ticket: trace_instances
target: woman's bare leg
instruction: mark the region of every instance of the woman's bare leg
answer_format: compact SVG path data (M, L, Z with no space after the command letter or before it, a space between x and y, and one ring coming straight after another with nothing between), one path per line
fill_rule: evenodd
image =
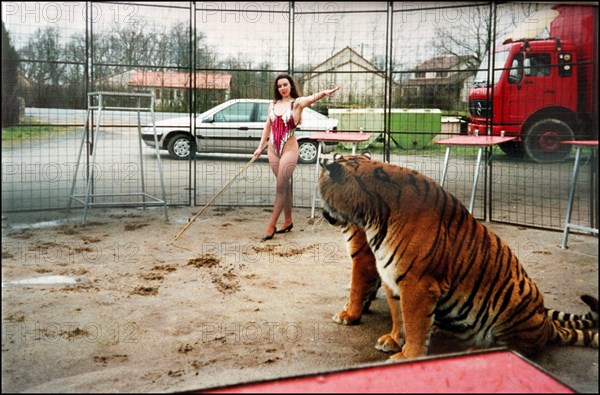
M282 228L284 228L288 226L293 223L292 216L292 187L291 182L288 182L288 185L286 191L286 196L284 205L283 209L284 217L284 223L282 224ZM295 163L294 166L295 168Z
M268 153L270 166L276 177L276 193L272 216L267 228L266 234L272 234L276 228L277 222L282 211L284 212L285 226L292 224L292 200L291 179L298 160L298 144L295 138L291 138L285 145L281 158L277 157L270 146Z
M280 159L274 152L273 148L269 145L268 152L268 158L270 167L277 180L277 178L279 169ZM276 229L276 225L277 219L276 217L274 222L272 217L266 228L265 235L271 235ZM277 201L277 194L275 200L274 206Z

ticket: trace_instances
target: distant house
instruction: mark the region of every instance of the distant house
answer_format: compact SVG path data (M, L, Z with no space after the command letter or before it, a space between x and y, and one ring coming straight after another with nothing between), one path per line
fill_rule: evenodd
M191 87L197 90L210 92L209 96L215 98L216 102L228 101L230 94L232 74L224 74L197 72L194 74L183 72L159 71L130 70L123 73L116 74L105 78L98 83L106 87L126 88L150 88L155 94L157 104L170 105L180 105L185 104ZM195 77L195 81L191 80Z
M337 85L343 88L335 94L337 104L356 105L371 107L383 107L386 78L385 73L350 47L345 47L326 60L314 67L309 75L302 80L302 92L306 95Z
M439 56L428 60L412 70L411 77L400 84L400 97L415 100L420 100L425 106L440 107L444 107L444 104L452 106L461 103L466 103L469 89L472 84L475 73L473 70L474 56ZM431 100L438 103L429 103Z

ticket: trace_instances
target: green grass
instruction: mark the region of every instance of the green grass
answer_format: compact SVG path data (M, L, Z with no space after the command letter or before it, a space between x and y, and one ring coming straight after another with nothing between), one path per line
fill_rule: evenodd
M12 144L20 142L52 137L63 134L70 130L75 129L72 127L63 127L48 125L27 124L25 125L21 125L6 127L2 127L2 144Z

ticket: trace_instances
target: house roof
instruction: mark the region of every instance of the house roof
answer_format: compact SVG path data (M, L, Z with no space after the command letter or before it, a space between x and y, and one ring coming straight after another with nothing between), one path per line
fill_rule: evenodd
M413 77L400 83L404 86L448 85L461 83L474 74L472 71L468 71L460 66L469 66L469 62L473 60L473 56L468 55L464 56L440 56L432 58L420 64L410 71L415 72L431 72L447 71L448 75L444 77Z
M127 85L133 87L152 87L175 88L189 88L192 84L192 74L184 72L156 71L146 71L136 70L131 76ZM196 72L195 77L195 89L218 89L225 90L230 89L232 74L224 74Z
M337 62L345 63L351 61L356 64L360 65L364 68L371 71L378 72L382 72L378 68L361 55L356 51L347 45L346 47L342 49L318 65L313 68L313 71L325 71L331 69L332 63L334 69Z
M402 82L401 85L406 87L409 86L428 86L426 85L435 86L450 85L463 82L470 76L465 73L457 73L447 77L421 78L413 78Z
M467 56L440 56L432 58L422 63L416 67L413 71L441 70L457 70L459 65L466 64L474 57L467 54Z
M365 70L370 71L381 76L383 78L385 78L383 71L378 68L372 63L362 56L356 51L347 45L346 47L337 52L327 59L316 66L312 70L313 73L307 78L309 79L313 78L323 73L335 70L338 70L344 66L352 65Z

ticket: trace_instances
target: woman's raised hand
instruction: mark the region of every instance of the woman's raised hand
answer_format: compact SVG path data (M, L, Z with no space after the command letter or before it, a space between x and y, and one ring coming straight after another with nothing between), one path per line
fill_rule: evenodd
M325 90L323 91L326 96L332 96L336 91L340 89L340 87L339 86L335 86L337 87L327 90Z

